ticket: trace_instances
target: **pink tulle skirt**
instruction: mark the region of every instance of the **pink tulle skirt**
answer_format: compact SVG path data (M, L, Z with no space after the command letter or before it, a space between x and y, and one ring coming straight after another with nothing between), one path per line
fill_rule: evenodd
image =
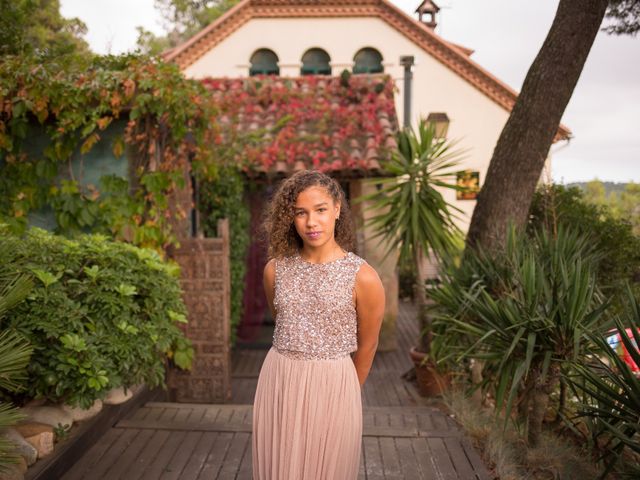
M327 360L298 360L283 355L272 347L265 359L260 372L254 402L253 415L252 459L254 480L353 480L357 478L361 452L362 430L362 408L361 391L354 364L350 356Z

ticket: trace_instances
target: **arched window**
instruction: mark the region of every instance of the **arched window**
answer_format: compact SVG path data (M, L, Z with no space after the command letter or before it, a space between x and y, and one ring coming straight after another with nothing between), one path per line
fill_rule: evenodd
M330 57L327 52L319 48L313 48L306 51L302 58L302 62L301 75L331 75Z
M354 57L354 63L353 72L354 74L373 73L382 73L384 70L382 63L383 58L379 51L375 49L367 47L358 51Z
M251 65L250 70L250 76L262 74L273 75L279 75L278 57L272 50L266 49L259 49L252 54L250 61Z

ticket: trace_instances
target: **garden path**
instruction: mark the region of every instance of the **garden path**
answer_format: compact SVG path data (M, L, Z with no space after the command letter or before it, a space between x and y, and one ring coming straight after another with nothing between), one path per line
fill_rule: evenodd
M267 351L263 349L244 349L233 352L233 404L209 405L150 402L116 424L64 475L63 480L96 479L151 480L159 479L192 480L201 479L251 479L251 425L253 397L260 367ZM405 479L416 480L484 480L490 477L479 456L453 420L431 402L420 397L413 384L402 379L401 375L412 367L407 352L417 335L414 309L410 304L400 303L398 351L378 353L363 392L364 431L359 480Z

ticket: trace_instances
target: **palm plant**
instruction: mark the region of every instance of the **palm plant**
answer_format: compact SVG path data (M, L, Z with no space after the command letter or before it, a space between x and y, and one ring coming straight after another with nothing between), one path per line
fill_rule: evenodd
M604 478L610 472L626 449L640 456L640 379L608 344L603 335L593 334L592 339L598 350L591 363L577 365L577 375L570 380L576 392L584 393L581 413L577 416L591 419L592 434L597 443L602 439L605 463L605 468L600 478ZM640 302L635 297L629 284L627 284L628 309L624 316L615 318L616 332L635 364L640 366ZM640 466L636 466L635 475L640 475Z
M557 387L561 378L570 366L584 355L589 345L592 332L603 332L601 317L608 304L603 301L596 284L595 269L598 254L592 249L588 238L561 226L555 235L543 229L534 233L532 239L518 232L511 226L504 251L487 253L481 249L470 252L459 274L445 275L441 286L431 293L438 306L435 316L435 325L447 325L442 333L457 350L457 359L476 359L485 363L485 385L491 387L496 400L496 414L505 413L505 426L515 405L525 426L530 445L537 445L550 395Z
M371 179L371 183L382 184L382 189L375 193L358 197L355 202L371 201L367 209L375 213L365 222L365 226L372 226L373 238L379 238L386 247L384 258L393 253L399 253L398 260L400 264L413 263L416 274L416 294L421 335L420 351L429 353L432 333L428 314L425 284L426 276L422 258L431 251L440 259L456 252L456 246L460 244L461 232L454 222L456 212L463 212L445 200L439 189L459 189L450 180L456 176L454 168L462 158L463 151L453 149L454 143L436 135L436 125L423 119L419 123L417 133L409 126L397 134L398 149L380 166L390 177L383 179Z
M0 333L0 430L12 425L22 418L15 407L8 403L2 402L3 392L18 392L21 388L20 381L25 380L25 370L33 350L21 335L11 330L6 330ZM28 294L32 287L32 281L27 277L23 276L17 277L9 272L4 268L0 268L0 328L2 324L2 319L8 310L23 300ZM13 453L14 445L0 435L0 471L4 470L11 463L16 459ZM0 259L6 258L2 251L7 248L7 244L0 242ZM6 266L6 261L1 263Z

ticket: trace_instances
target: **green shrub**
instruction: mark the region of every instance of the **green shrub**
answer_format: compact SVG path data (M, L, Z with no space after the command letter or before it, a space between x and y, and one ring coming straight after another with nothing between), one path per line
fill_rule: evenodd
M11 330L0 331L0 432L24 418L13 405L5 400L9 399L10 395L19 391L24 383L26 367L32 353L32 349L22 336ZM2 264L0 264L0 321L8 311L24 300L32 287L32 282L25 276L17 276L8 274ZM0 473L4 472L10 464L17 463L18 459L13 443L0 435Z
M605 461L605 467L602 478L611 470L627 450L640 459L640 379L608 344L603 335L593 335L593 342L598 348L598 352L590 360L577 366L577 375L572 378L571 384L582 400L580 417L586 417L586 424L589 428L592 437L590 443L602 452L601 456ZM615 322L617 332L635 364L640 365L640 303L630 288L626 288L628 305L624 315L616 317ZM633 473L637 477L640 473L640 465L636 464ZM631 329L630 335L626 329Z
M241 321L243 313L243 298L245 290L246 256L250 241L249 233L250 217L249 209L244 197L245 189L245 181L240 171L234 167L221 167L216 180L202 180L199 185L199 210L203 219L202 225L205 236L212 237L217 236L217 223L220 218L229 218L230 243L231 323L231 346L235 345L237 329Z
M484 362L485 379L495 397L497 414L504 410L506 420L511 417L512 407L518 406L517 413L524 425L531 445L537 445L541 432L543 418L549 403L549 397L572 362L583 358L592 333L603 330L601 315L607 305L598 291L594 270L598 254L591 248L589 238L561 227L553 234L543 229L529 237L510 229L504 251L488 253L481 250L468 252L461 268L443 276L442 284L429 293L438 305L435 314L436 332L451 340L443 342L458 353L458 359L476 359Z
M626 282L631 282L636 295L640 294L640 237L633 234L633 226L628 220L616 219L607 207L588 203L582 190L576 187L568 188L561 185L551 185L539 189L535 194L530 211L529 231L532 232L542 227L555 232L560 224L584 234L588 234L592 239L594 248L601 256L596 272L598 284L606 297L611 298L612 304L609 315L623 313L626 300L624 293Z
M56 236L39 229L32 229L23 237L5 235L0 238L0 252L5 252L0 264L17 273L30 274L34 279L35 287L24 302L11 310L0 326L13 328L24 335L34 347L34 354L28 369L29 379L25 384L27 397L48 399L86 407L111 388L144 383L154 386L164 384L164 366L167 355L181 368L190 367L193 350L176 324L186 321L186 310L181 298L177 266L164 262L155 251L109 240L104 236L88 235L71 240Z

